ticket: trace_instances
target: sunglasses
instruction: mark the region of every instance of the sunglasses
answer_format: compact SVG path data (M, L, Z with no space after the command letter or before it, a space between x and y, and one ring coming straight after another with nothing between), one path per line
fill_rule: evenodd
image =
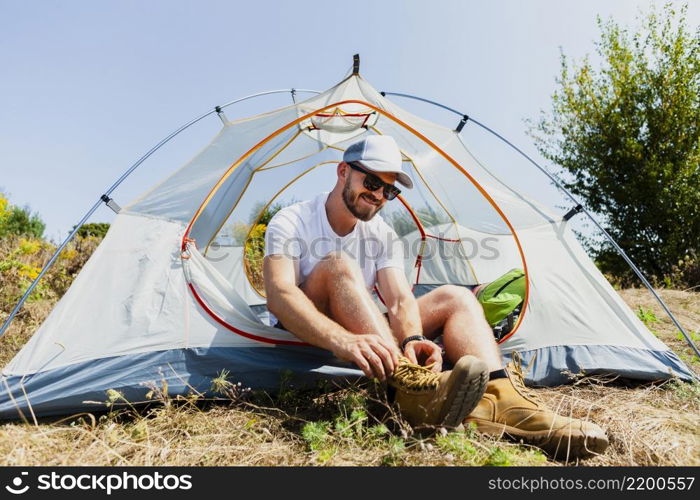
M348 163L351 169L361 172L365 174L363 185L366 189L373 192L382 187L383 189L383 195L386 200L392 200L401 193L400 189L393 185L383 181L377 176L369 172L355 163Z

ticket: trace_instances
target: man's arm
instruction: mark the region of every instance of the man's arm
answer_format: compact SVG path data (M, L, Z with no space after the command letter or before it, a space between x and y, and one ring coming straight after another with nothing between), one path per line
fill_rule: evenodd
M406 338L417 335L423 335L422 325L418 303L413 294L409 284L402 269L395 267L384 267L377 272L377 287L387 309L392 332L400 345ZM442 359L440 348L434 343L430 341L412 341L407 344L404 353L413 363L421 362L425 365L434 363L433 370L439 372L442 368Z
M312 302L295 283L294 261L285 255L271 255L264 258L263 271L268 308L282 323L287 329L306 342L333 352L338 358L355 363L369 377L375 376L383 380L391 372L398 361L395 346L390 345L377 334L353 334L319 311Z

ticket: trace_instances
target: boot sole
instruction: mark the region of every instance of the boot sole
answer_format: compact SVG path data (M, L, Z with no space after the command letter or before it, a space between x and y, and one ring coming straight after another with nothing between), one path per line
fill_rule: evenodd
M512 427L491 422L475 421L478 431L489 435L506 436L515 441L522 441L540 448L553 458L568 460L580 458L586 458L601 454L607 449L609 442L605 435L587 435L579 431L574 431L569 434L555 434L531 431L525 431Z
M486 364L474 356L464 356L457 362L452 371L457 377L452 390L448 395L444 405L448 409L441 419L441 425L447 427L456 427L460 425L466 416L474 410L484 394L489 377L488 369Z

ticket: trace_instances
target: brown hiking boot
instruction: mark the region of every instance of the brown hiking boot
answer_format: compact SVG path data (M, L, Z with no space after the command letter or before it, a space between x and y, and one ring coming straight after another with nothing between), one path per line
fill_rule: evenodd
M489 381L484 396L475 409L464 421L465 425L474 422L478 431L487 434L499 436L507 435L512 438L540 447L552 457L569 460L603 453L609 444L605 431L594 423L558 415L546 408L536 395L525 386L521 369L519 356L514 352L514 362L505 368L509 378L502 378Z
M486 364L472 356L464 356L457 362L452 370L437 374L427 368L411 363L408 359L401 357L398 366L387 382L396 389L395 401L398 405L402 415L413 427L435 426L457 427L474 408L482 398L488 377L488 370Z

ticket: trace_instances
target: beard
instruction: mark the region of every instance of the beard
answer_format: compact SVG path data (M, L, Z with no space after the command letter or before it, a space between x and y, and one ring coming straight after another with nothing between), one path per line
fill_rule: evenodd
M342 198L347 209L358 219L364 221L370 221L382 207L381 200L378 200L368 193L358 193L352 190L350 186L350 179L349 176L345 183L342 193ZM363 198L370 203L374 204L373 206L363 203L361 198Z

